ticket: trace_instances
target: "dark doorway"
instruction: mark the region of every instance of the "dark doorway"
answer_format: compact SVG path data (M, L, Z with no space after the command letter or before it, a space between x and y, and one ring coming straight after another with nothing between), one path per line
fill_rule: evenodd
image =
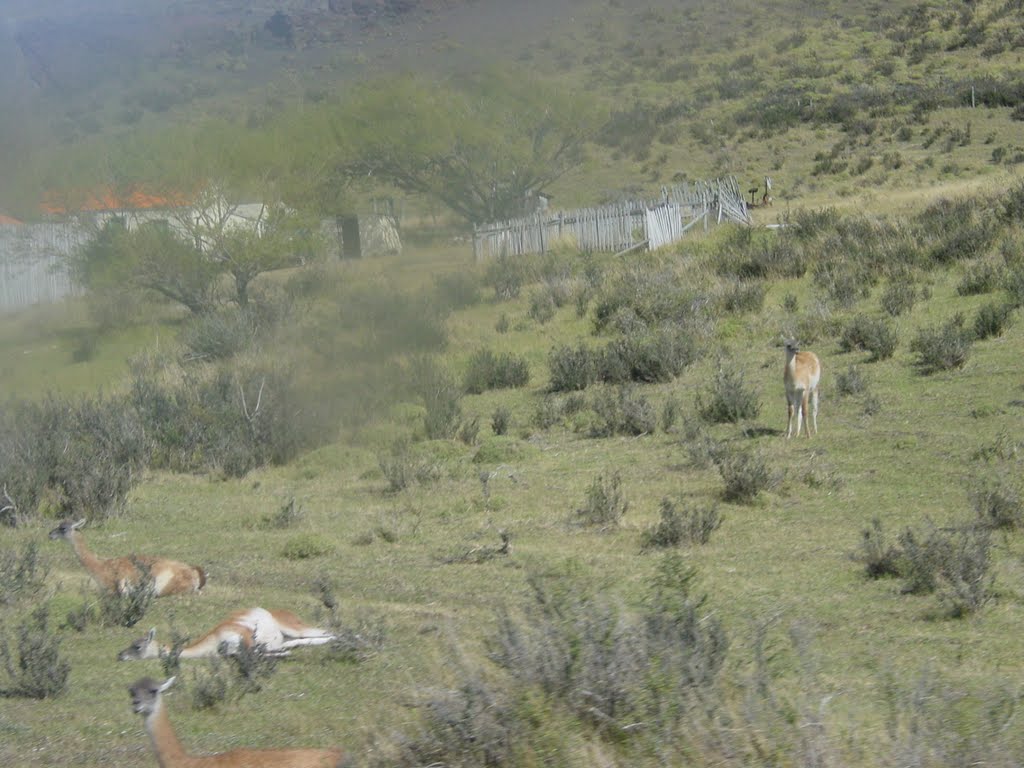
M357 259L361 258L361 245L358 216L339 216L342 239L342 259Z

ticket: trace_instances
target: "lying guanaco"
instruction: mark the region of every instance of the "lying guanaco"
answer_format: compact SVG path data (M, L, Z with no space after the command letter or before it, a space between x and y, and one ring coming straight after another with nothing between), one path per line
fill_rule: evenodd
M134 712L143 715L146 730L150 737L160 766L166 768L340 768L347 763L344 752L340 748L324 749L309 748L263 749L241 748L206 756L197 756L187 753L178 738L168 716L161 696L173 683L176 678L172 677L162 683L145 676L129 687Z
M235 612L199 639L181 649L179 658L190 659L237 653L240 648L259 648L260 652L268 655L281 656L288 655L289 650L296 647L327 644L336 638L327 630L306 624L297 615L285 610L269 611L260 607L254 607L249 609ZM118 661L124 661L157 658L170 652L169 648L156 642L156 629L152 628L145 636L136 640L118 654Z
M796 341L785 341L786 361L784 371L784 379L787 401L787 439L794 435L793 426L795 412L795 435L799 437L803 425L807 437L817 433L816 419L818 408L818 387L821 375L821 365L817 356L812 352L800 351Z
M65 520L48 534L50 539L63 539L69 541L82 564L101 587L123 595L144 579L152 582L153 593L156 597L201 591L206 582L206 575L202 568L166 558L141 555L104 559L96 556L88 549L78 529L87 522L84 518L77 521Z

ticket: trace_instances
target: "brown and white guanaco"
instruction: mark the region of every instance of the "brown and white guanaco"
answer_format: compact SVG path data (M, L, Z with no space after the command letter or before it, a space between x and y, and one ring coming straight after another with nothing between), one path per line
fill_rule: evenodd
M186 659L203 658L237 653L240 648L259 648L261 653L276 656L285 656L293 648L312 645L321 645L331 642L335 637L330 631L307 624L292 612L284 610L267 610L259 606L235 612L199 639L181 649L179 658ZM145 636L136 640L118 654L118 661L124 661L157 658L170 652L168 646L161 646L156 640L156 629L152 628Z
M789 340L785 341L786 360L784 371L784 379L787 401L787 439L794 435L793 425L795 413L795 435L799 437L802 427L808 437L817 433L818 389L822 369L818 357L812 352L800 351L796 341Z
M151 580L155 597L201 591L206 581L206 575L202 568L166 558L141 555L104 559L96 556L87 547L79 530L86 522L84 518L77 521L66 520L49 532L49 539L63 539L69 541L80 561L97 583L103 588L118 594L124 594L145 578Z
M206 756L189 755L179 740L168 717L161 695L173 684L175 678L171 677L162 683L145 676L129 687L133 711L143 716L145 728L151 739L160 768L340 768L347 763L345 753L339 748L324 749L310 748L263 749L241 748Z

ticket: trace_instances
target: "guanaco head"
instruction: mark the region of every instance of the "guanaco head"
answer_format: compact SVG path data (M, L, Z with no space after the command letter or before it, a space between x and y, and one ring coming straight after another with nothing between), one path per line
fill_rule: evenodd
M70 540L73 532L84 526L87 521L86 517L77 521L67 520L62 521L58 526L49 532L49 538L53 540L60 539L65 539Z
M141 678L128 688L132 699L132 707L134 712L148 718L158 707L161 694L174 683L176 677L171 677L161 683L149 677Z
M160 657L160 648L156 641L156 629L152 628L146 635L133 641L128 647L118 653L117 657L118 661L138 660L156 658Z

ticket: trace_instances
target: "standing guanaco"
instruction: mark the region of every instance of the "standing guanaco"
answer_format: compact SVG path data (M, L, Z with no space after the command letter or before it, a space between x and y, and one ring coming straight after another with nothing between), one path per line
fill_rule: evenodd
M786 359L784 371L784 379L787 401L787 439L794 435L793 425L795 412L795 434L799 437L803 425L808 437L817 433L816 419L818 408L818 387L821 375L821 364L814 352L800 351L797 342L789 339L785 343Z

